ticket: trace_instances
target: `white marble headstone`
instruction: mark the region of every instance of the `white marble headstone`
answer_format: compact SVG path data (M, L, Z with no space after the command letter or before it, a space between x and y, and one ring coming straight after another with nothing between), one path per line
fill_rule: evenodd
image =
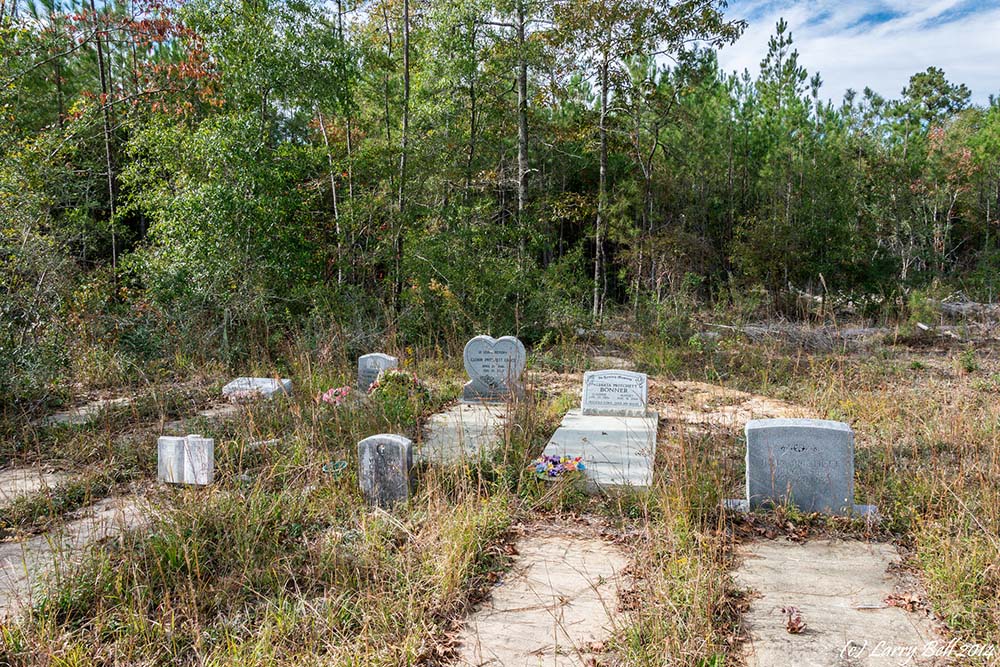
M524 391L519 380L526 365L526 351L522 343L514 336L506 336L496 339L482 334L469 340L464 349L464 366L470 378L463 391L463 401L501 401L521 395Z
M272 378L250 377L239 377L225 385L222 390L222 395L232 399L254 397L258 397L270 399L277 394L291 395L292 389L292 381L286 378L279 380Z
M392 368L397 368L399 364L398 358L384 353L370 353L359 357L358 362L358 387L360 391L367 392L372 384L377 379L380 372Z
M159 437L157 442L158 464L157 477L159 482L171 484L184 484L201 486L210 485L214 479L214 440L195 434L184 437L175 437L165 436Z
M647 413L648 395L648 387L647 376L642 373L623 370L602 370L585 372L583 382L582 415L627 416L643 416Z

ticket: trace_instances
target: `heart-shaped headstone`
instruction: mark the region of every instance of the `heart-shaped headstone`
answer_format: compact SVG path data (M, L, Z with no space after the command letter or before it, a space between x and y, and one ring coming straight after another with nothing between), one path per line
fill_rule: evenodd
M471 381L465 385L463 396L464 400L504 400L512 395L521 393L520 377L526 365L526 352L522 343L516 337L506 336L496 339L481 334L469 340L464 349L464 365Z

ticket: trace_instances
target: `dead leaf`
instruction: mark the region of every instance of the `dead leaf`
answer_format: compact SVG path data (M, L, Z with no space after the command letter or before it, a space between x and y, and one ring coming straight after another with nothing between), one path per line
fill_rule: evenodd
M781 613L786 615L786 630L791 634L801 634L806 627L806 624L803 620L799 609L793 606L781 607Z

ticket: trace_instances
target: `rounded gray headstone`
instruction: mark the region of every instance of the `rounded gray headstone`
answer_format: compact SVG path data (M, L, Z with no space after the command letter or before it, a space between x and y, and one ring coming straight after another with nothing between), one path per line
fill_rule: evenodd
M398 503L407 501L410 495L411 481L410 477L413 461L413 442L403 436L392 434L379 434L365 438L358 443L359 483L366 502L371 506L388 508Z

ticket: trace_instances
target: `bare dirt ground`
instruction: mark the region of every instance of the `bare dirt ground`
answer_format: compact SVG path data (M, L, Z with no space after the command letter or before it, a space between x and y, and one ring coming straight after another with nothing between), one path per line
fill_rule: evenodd
M777 418L807 418L816 416L810 409L787 402L703 382L685 381L657 382L652 381L651 390L655 395L661 417L669 422L684 424L698 428L715 427L731 430L741 430L747 421L754 419Z

